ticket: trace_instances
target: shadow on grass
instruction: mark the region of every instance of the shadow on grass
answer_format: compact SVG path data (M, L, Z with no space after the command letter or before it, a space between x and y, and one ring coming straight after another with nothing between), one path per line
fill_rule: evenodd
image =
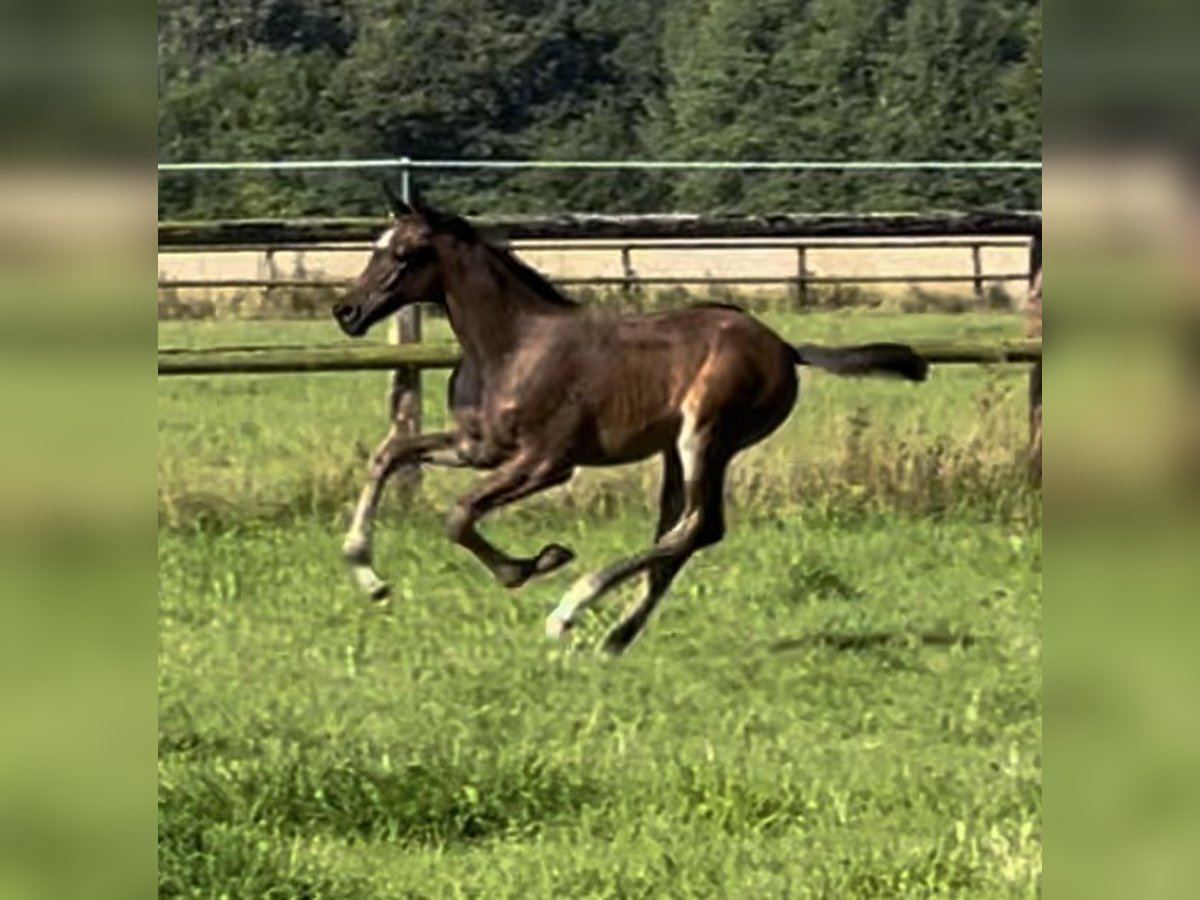
M934 647L957 647L965 649L975 646L978 642L977 638L965 632L941 631L919 632L887 631L861 632L827 632L814 633L798 637L779 640L770 645L769 650L777 653L803 649L822 648L845 652L864 651L881 648L893 648L917 646Z

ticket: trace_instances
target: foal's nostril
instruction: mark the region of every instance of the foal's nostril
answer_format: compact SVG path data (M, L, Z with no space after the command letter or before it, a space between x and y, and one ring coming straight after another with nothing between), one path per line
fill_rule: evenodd
M338 303L333 309L333 315L338 325L344 333L352 337L359 337L365 332L364 323L364 314L361 306L355 303Z

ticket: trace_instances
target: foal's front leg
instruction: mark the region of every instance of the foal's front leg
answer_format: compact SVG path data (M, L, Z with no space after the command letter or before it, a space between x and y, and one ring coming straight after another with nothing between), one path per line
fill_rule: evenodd
M575 555L568 547L554 543L544 546L535 557L517 558L508 555L482 537L475 528L475 523L490 511L568 481L573 475L573 467L541 459L535 460L528 456L518 456L505 463L471 492L459 500L448 517L447 532L451 540L471 551L506 588L517 588L534 576L551 572L569 563Z
M460 437L455 433L447 432L416 436L409 438L400 436L394 427L372 455L367 482L360 495L351 524L343 543L342 554L357 584L373 600L379 602L386 600L390 593L388 585L374 571L372 563L372 530L382 492L389 478L401 467L428 463L454 466L463 465L453 450Z

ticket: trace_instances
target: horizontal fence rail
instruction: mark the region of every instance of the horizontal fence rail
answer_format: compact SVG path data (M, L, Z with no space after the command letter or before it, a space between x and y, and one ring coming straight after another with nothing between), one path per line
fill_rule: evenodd
M1030 271L985 272L981 254L984 250L1028 247L1031 237L898 237L884 238L799 238L795 237L699 239L646 238L641 240L608 238L573 240L526 238L504 242L524 252L620 253L622 274L560 276L547 279L560 286L618 287L628 292L642 287L703 285L722 286L786 286L806 299L809 286L893 284L970 284L981 299L986 285L1028 281ZM955 249L972 253L972 274L925 273L818 275L809 269L808 253L835 250ZM634 264L634 254L669 251L724 251L731 260L741 253L766 250L796 253L794 272L769 275L641 274ZM366 252L372 241L338 242L294 242L200 243L213 236L200 230L202 224L211 224L216 231L257 227L258 222L165 223L159 234L169 242L159 249L172 253L252 252L265 254L269 268L276 252ZM160 290L248 289L343 290L353 282L350 278L312 277L284 277L275 274L252 277L161 277L157 285ZM716 231L729 226L739 234L747 221L803 230L847 227L830 216L770 216L762 217L703 217L703 228ZM956 224L978 228L982 218L989 226L1027 228L1041 221L1036 217L996 220L991 213L956 214ZM895 215L880 223L879 217L852 217L857 221L867 218L866 231L886 227L898 232L927 228L926 217ZM673 226L683 220L693 229L692 217L668 216L616 217L632 230ZM323 232L332 227L350 230L361 228L361 219L290 224L297 233L307 224ZM526 232L535 229L537 220L522 219L515 227L511 222L495 227ZM593 221L598 217L556 217L555 229L567 222ZM195 240L199 243L173 243L177 240ZM937 216L938 225L945 223L945 216ZM612 217L603 220L610 227Z
M158 374L165 376L335 372L369 370L389 370L401 367L421 370L453 367L462 357L459 348L452 344L413 344L396 345L249 346L196 349L163 349L158 352ZM936 364L988 364L1031 363L1042 359L1041 340L1017 340L1002 342L939 341L916 341L911 344L926 360Z
M862 238L1031 237L1041 230L1041 214L1033 212L968 211L937 213L826 214L732 215L569 215L473 218L472 222L488 241L535 240L772 238ZM370 243L377 239L385 221L381 218L276 220L164 221L158 224L158 248L188 248Z
M525 239L517 242L506 242L511 249L518 251L555 252L561 251L606 253L644 250L667 251L721 250L745 251L756 250L816 249L821 250L908 249L968 249L976 245L982 248L1023 248L1029 245L1030 238L964 238L818 239L819 243L790 238L748 239L731 237L722 239L650 239L643 241L622 240L614 238L590 239L586 241ZM349 243L261 243L213 244L201 246L169 244L158 248L165 253L246 253L315 252L356 253L368 251L373 247L374 240Z
M923 283L961 283L1029 281L1029 272L1007 273L971 275L922 274L888 275L811 276L730 276L677 275L665 276L601 276L551 277L546 280L558 285L620 286L709 284L714 285L774 285L864 284L918 282ZM353 283L353 279L334 279L204 278L198 279L167 279L158 281L158 289L212 289L263 288L315 289L346 288Z
M420 159L406 157L355 160L301 160L190 162L158 162L159 173L194 173L252 171L393 170L397 171L428 170L580 170L603 171L636 170L685 171L858 171L884 172L895 171L1042 171L1043 165L1040 160L1010 161L950 161L928 160L902 161L853 161L819 160L812 161L712 160L517 160Z

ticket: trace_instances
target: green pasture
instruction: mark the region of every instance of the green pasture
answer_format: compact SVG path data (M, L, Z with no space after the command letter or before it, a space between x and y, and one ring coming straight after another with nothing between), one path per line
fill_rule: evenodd
M624 659L604 661L589 649L636 587L628 587L582 626L571 648L546 644L541 623L573 577L646 545L654 525L655 466L596 473L486 521L482 528L501 545L525 552L557 539L580 554L567 570L510 594L442 536L443 509L472 474L429 471L415 494L391 498L378 533L376 562L395 588L391 612L372 611L354 592L337 556L343 527L363 471L362 455L384 434L387 376L377 373L159 379L159 890L162 897L529 898L1035 897L1041 895L1041 497L1024 483L1025 387L1022 367L939 367L923 386L805 374L802 400L784 429L740 460L730 486L729 538L691 561L643 638ZM789 339L825 342L1020 336L1020 318L1003 314L903 315L859 312L766 316ZM160 322L159 346L338 342L332 322ZM445 372L426 375L426 427L443 423Z
M743 455L734 469L734 502L764 495L814 507L845 507L846 496L889 500L926 512L931 507L1013 505L1014 464L1025 446L1026 388L1021 366L942 366L921 386L874 380L847 380L804 370L801 401L787 424L773 438ZM339 520L361 479L366 457L386 432L389 374L377 372L170 378L159 380L159 513L163 521L312 514ZM835 343L890 339L997 339L1020 336L1023 323L1018 316L982 313L958 315L901 315L850 312L763 316L790 340ZM159 345L169 347L269 344L337 343L340 334L331 321L209 321L159 323ZM586 473L566 488L531 502L533 506L601 500L606 508L632 498L639 509L656 494L657 462L620 470ZM424 374L424 428L437 429L446 425L446 371ZM438 473L427 480L426 500L443 505L472 478L468 473ZM427 340L450 340L444 320L426 321Z

